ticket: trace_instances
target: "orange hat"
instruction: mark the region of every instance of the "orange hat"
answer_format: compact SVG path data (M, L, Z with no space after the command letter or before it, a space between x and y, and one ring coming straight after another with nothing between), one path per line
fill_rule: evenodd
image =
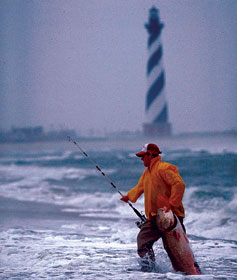
M136 153L136 156L141 157L145 155L147 153L149 153L157 155L161 154L161 152L159 148L156 144L150 143L146 144L145 144L140 152Z

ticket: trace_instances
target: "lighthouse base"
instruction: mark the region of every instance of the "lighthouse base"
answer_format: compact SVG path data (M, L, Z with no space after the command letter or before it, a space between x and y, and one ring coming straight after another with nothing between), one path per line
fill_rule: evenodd
M170 136L171 134L171 124L169 123L145 123L143 126L143 132L145 136Z

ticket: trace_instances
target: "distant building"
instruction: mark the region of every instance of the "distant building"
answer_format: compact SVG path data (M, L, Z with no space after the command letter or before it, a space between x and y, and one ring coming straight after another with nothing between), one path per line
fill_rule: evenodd
M171 125L168 121L168 107L165 94L165 73L162 58L163 52L161 40L161 33L164 26L160 21L158 13L158 8L152 7L149 12L149 22L144 26L147 30L149 35L148 40L148 48L149 56L147 66L148 90L146 96L146 121L143 126L143 131L145 135L150 136L166 136L171 134Z

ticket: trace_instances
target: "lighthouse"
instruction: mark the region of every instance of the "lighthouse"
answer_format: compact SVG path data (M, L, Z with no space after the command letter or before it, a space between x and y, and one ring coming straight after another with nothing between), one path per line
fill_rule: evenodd
M146 96L146 106L145 110L146 114L146 121L143 126L144 135L149 136L169 136L171 133L171 125L168 121L168 106L166 98L165 89L165 74L163 62L163 50L161 40L161 33L164 26L160 21L158 9L152 7L149 12L149 22L145 26L148 32L148 51L149 55L147 65L147 70L148 88Z

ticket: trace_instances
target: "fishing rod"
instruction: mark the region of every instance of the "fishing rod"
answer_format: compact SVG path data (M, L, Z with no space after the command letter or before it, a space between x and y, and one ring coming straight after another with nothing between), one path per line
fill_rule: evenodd
M116 186L110 179L101 169L89 156L79 145L78 143L69 136L67 136L69 142L72 142L81 152L92 164L104 177L113 188L123 197L123 195L119 189ZM130 201L128 201L128 205L132 208L135 213L141 220L142 221L137 221L136 224L139 228L146 222L146 217L135 208Z

